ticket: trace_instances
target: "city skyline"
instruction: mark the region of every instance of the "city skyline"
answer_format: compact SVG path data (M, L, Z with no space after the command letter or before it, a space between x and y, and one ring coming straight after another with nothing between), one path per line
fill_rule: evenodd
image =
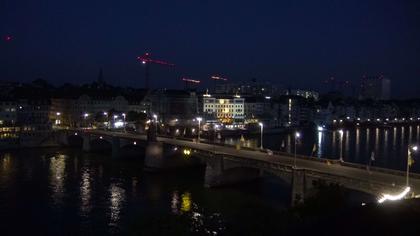
M107 1L84 3L82 10L79 0L72 4L58 3L39 4L35 1L28 3L18 3L7 0L1 10L0 34L3 39L0 46L2 52L0 71L0 79L27 82L40 77L59 85L65 82L88 83L96 79L100 68L103 68L105 81L114 85L142 87L144 83L144 69L135 58L148 51L155 57L176 64L175 68L153 67L151 71L153 86L182 88L183 84L180 78L184 76L203 81L202 88L211 87L210 76L216 74L225 76L233 81L244 81L253 78L289 87L322 90L326 86L321 82L332 77L358 85L362 77L384 75L392 80L392 96L406 98L415 97L418 92L418 79L419 71L416 62L419 58L420 36L415 27L420 17L416 12L419 8L419 3L383 1L379 5L372 1L345 3L334 1L319 3L304 1L296 3L286 3L268 2L256 4L242 0L240 9L236 3L198 3L194 2L174 3L159 3L143 2L117 3Z

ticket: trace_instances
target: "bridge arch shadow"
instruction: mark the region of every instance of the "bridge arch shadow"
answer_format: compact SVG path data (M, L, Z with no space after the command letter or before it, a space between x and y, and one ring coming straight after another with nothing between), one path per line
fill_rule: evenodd
M110 153L112 150L112 143L109 141L105 139L104 139L96 138L98 139L94 139L90 140L89 145L90 143L90 150L91 152L104 153Z
M67 141L69 146L72 147L82 147L83 145L83 138L81 136L77 135L71 135L67 136Z
M126 144L121 146L119 149L120 156L126 158L144 158L145 156L145 147L142 145L135 145L132 143L128 144Z

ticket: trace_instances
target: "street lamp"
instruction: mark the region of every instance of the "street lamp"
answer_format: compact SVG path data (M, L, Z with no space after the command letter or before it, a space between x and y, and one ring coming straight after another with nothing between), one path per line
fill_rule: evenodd
M294 152L294 166L296 169L296 159L297 151L295 150L297 150L296 146L297 148L297 141L301 136L302 135L298 132L295 133Z
M88 126L88 125L87 121L86 121L89 116L89 114L88 113L84 113L83 115L85 122L86 126Z
M409 169L413 162L412 158L411 154L412 156L412 151L416 152L419 148L418 146L414 145L415 146L410 145L408 146L407 155L407 159L406 176L406 185L408 188L409 184Z
M263 128L264 126L262 122L257 123L259 124L260 128L260 149L263 149Z
M124 113L122 113L123 118L124 132L126 132L126 114Z
M196 119L198 122L198 142L200 142L200 138L201 124L202 118L201 117L197 117Z
M61 118L60 120L61 113L60 112L56 112L56 119L55 123L56 125L60 125L61 123Z
M341 128L339 131L340 137L340 161L343 162L343 138L344 132Z
M157 137L158 129L158 124L157 126L158 119L157 121L158 117L156 114L153 114L154 121L155 125L154 123L155 127L155 133Z

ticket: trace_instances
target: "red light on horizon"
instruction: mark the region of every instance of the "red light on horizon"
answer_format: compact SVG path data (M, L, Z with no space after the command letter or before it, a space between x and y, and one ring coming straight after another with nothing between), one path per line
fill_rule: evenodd
M13 39L12 36L8 35L6 36L5 37L5 41L11 41Z

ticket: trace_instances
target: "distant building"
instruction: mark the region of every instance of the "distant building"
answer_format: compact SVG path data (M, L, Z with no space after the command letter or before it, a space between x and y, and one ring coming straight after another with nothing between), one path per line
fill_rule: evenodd
M309 104L307 100L302 97L298 96L284 96L280 98L280 120L283 126L290 127L295 127L309 124L314 121L314 107L310 104Z
M22 131L47 131L51 130L52 126L50 121L49 116L51 105L50 99L20 99L19 104L17 115L17 123L21 128Z
M146 99L150 104L150 109L151 113L158 115L159 119L164 122L175 119L185 120L188 119L192 119L196 117L198 113L198 98L195 92L191 91L168 89L159 89L152 92Z
M390 98L390 92L391 81L383 76L378 76L380 77L366 77L362 79L360 95L359 99L385 100L389 100Z
M206 93L203 96L203 113L209 121L213 119L218 122L225 124L234 124L243 123L245 117L244 114L244 105L245 99L238 96L232 96L214 97Z
M16 101L11 99L0 99L0 127L5 126L12 126L16 123L17 117L17 108L18 106Z
M296 89L290 89L292 90L287 90L286 95L291 95L303 97L307 99L311 98L318 102L319 98L319 93L315 91L306 90Z
M252 80L248 82L238 83L220 83L216 85L215 92L217 94L236 94L254 96L270 96L275 95L278 91L277 87L267 82L260 82L255 79L252 79Z

